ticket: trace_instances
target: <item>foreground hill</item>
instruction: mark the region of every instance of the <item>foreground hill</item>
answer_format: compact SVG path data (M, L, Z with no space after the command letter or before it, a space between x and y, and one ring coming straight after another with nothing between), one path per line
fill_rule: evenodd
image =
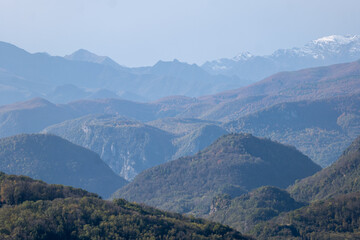
M0 209L4 205L17 205L22 203L26 201L49 200L53 200L57 198L63 198L76 197L80 198L85 197L97 197L97 195L86 191L81 189L60 185L50 184L46 184L44 181L34 180L29 177L24 176L8 175L0 171Z
M148 207L130 203L121 199L111 202L99 199L96 195L80 189L75 189L58 185L49 185L43 182L33 180L27 177L10 176L0 172L0 239L27 239L31 240L46 239L58 240L63 239L179 239L250 239L233 230L229 227L199 219L185 217L179 214L168 213Z
M329 165L335 161L341 154L346 147L360 134L360 95L353 95L344 97L338 97L314 101L304 101L278 104L272 107L240 118L223 125L229 132L247 132L262 137L268 137L286 144L293 145L316 162L324 167Z
M95 192L104 197L107 197L117 189L127 183L124 179L116 175L99 157L96 153L71 143L57 136L40 134L34 134L30 135L19 135L0 139L0 171L11 174L24 175L52 183L68 185L83 188L90 191Z
M284 188L291 184L296 180L313 174L321 169L318 165L314 164L310 159L292 147L282 145L266 139L260 139L248 134L230 134L220 138L206 149L193 156L181 158L144 171L135 178L133 182L118 191L114 196L126 198L131 201L141 202L164 209L185 213L190 213L201 215L209 213L211 202L214 196L221 193L226 193L232 196L237 196L258 187L266 185L272 185Z
M343 194L360 191L360 184L359 180L360 172L360 137L358 137L344 152L342 156L333 164L329 167L324 169L312 176L304 179L289 187L288 190L295 199L302 201L311 201L325 199Z
M360 239L360 192L355 192L320 201L315 202L306 207L281 215L273 219L266 223L257 226L250 232L258 239L340 239Z

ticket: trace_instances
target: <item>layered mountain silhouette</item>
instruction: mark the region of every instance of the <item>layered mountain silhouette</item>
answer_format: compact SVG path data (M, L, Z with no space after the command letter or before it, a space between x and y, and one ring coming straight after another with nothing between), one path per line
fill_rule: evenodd
M116 189L125 185L127 181L117 175L101 160L97 154L89 150L69 142L59 137L53 135L35 134L26 135L26 134L0 139L0 171L10 174L24 175L51 183L67 185L85 189L96 193L104 197L109 197Z
M230 134L220 138L206 149L193 156L181 158L144 171L135 177L134 181L117 192L113 197L122 197L131 201L141 202L164 209L185 213L200 215L209 214L211 202L216 194L226 193L233 197L240 195L258 187L266 185L271 185L284 188L293 183L298 179L311 175L321 169L307 157L292 147L282 145L266 139L260 139L248 134Z
M45 97L49 100L58 103L63 103L84 98L93 98L95 92L101 90L108 91L105 97L114 97L138 101L147 101L173 95L183 95L191 97L213 94L223 91L238 88L260 80L270 75L283 71L292 71L304 68L314 67L353 61L360 58L360 43L359 36L327 36L313 41L302 48L296 48L285 50L279 50L268 56L253 56L248 53L240 55L233 59L223 59L205 63L202 67L180 62L176 60L169 62L160 61L151 67L128 68L120 65L110 58L105 56L99 56L84 49L79 50L65 57L51 56L45 53L39 53L31 54L9 43L0 42L0 92L10 96L0 98L0 104L9 104L15 101L23 101L35 97ZM69 84L74 85L82 95L77 95L71 92L53 95L54 89Z
M136 120L141 121L177 135L177 140L172 141L177 149L182 149L174 158L194 153L209 145L224 130L216 127L224 127L226 131L237 132L250 132L257 136L268 137L283 143L294 145L322 166L327 166L333 162L353 139L359 134L358 123L359 118L358 105L360 66L360 61L349 63L277 74L250 86L223 93L196 98L180 96L167 97L150 103L141 103L118 99L105 99L81 100L65 104L54 104L39 98L25 102L8 105L0 107L0 136L4 137L22 133L35 133L54 124L92 114L115 114ZM206 122L215 126L205 128L210 137L208 141L203 137L200 143L196 143L196 133L192 132L186 137L189 126L198 126ZM185 119L193 119L191 124L185 124ZM199 127L198 132L202 133Z
M230 77L210 74L198 66L182 63L176 60L169 62L160 61L152 67L136 68L132 69L121 66L108 57L102 57L82 49L66 57L52 56L45 53L38 53L32 54L9 43L0 42L0 92L11 90L13 94L12 98L0 98L0 104L8 104L14 101L23 101L33 97L45 97L51 101L59 103L81 99L83 94L87 98L93 98L92 94L102 89L110 91L106 98L116 96L140 101L153 100L171 95L184 95L192 97L210 94L243 86L245 82L236 77ZM61 95L52 95L56 88L69 84L73 85L83 93L79 96L70 92L65 92Z
M233 120L246 115L272 106L279 103L300 101L305 100L316 100L341 96L348 96L352 94L358 94L360 91L360 61L353 62L322 67L305 69L292 72L284 72L273 75L261 81L249 86L217 94L198 98L197 102L190 105L181 115L184 117L199 117L205 119L226 121Z

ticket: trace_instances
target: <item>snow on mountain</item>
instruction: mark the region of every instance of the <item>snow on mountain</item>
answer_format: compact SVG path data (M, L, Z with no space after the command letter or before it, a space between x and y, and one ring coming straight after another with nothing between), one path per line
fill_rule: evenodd
M251 58L252 57L254 56L249 52L245 51L247 52L243 52L234 57L233 60L236 61L247 60Z
M231 59L225 58L207 62L201 66L202 68L213 74L235 75L243 79L247 79L251 81L257 81L267 76L280 71L291 71L304 68L315 67L353 61L360 59L360 35L348 35L344 36L338 35L331 35L314 40L301 47L296 47L289 49L282 49L276 50L272 55L256 56L246 52L240 54Z

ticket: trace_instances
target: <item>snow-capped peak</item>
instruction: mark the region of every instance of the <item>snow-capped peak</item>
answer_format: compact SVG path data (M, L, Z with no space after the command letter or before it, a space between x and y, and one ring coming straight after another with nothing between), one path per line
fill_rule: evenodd
M359 41L360 40L360 36L358 35L354 35L352 36L348 35L344 36L338 35L332 35L324 37L314 40L313 41L314 44L333 44L333 43L341 45L345 45L355 41Z
M233 59L234 61L247 60L252 57L254 56L249 52L245 51L247 52L242 52L234 57Z

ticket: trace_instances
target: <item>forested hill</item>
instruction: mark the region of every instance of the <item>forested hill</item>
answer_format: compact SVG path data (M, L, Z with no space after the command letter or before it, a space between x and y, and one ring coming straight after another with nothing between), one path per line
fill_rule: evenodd
M149 169L141 173L128 185L118 191L114 196L123 197L131 201L141 202L164 209L185 213L192 213L201 216L209 213L212 199L217 194L226 193L234 197L261 186L272 185L285 188L296 180L309 176L322 169L294 148L277 143L270 140L257 138L249 134L229 134L220 138L207 148L195 155L178 159Z
M108 197L117 189L128 182L114 173L100 158L97 154L93 152L54 135L38 134L24 134L0 139L0 171L10 174L24 175L51 183L68 185L85 189L96 193L104 197Z
M121 199L111 202L102 200L95 195L82 190L56 185L51 185L22 176L10 176L0 172L0 239L57 240L110 239L250 239L229 227L199 219L186 217L179 214L165 212L131 203Z
M344 152L343 154L335 163L312 176L304 179L290 187L288 190L295 199L303 201L310 201L324 199L338 195L353 192L360 191L360 184L359 180L360 172L360 137L358 137Z
M338 240L343 239L360 239L360 193L356 192L338 196L326 200L316 201L308 206L279 216L263 224L257 226L250 232L254 235L256 239L271 239L275 240L282 239L334 239Z

